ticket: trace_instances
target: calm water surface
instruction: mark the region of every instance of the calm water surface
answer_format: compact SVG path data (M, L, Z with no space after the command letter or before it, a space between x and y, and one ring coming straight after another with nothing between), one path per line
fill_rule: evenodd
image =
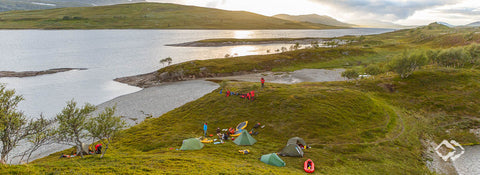
M229 46L223 47L172 47L164 45L214 38L274 38L287 37L291 38L308 37L334 37L348 35L362 35L375 34L393 31L392 29L336 29L334 30L245 30L241 31L233 30L0 30L0 71L35 71L56 68L88 68L88 70L78 71L73 71L27 78L0 78L0 83L6 84L9 89L14 88L18 93L24 96L25 100L19 106L28 116L35 117L42 113L48 117L52 117L61 111L67 101L73 99L81 104L88 102L96 105L122 95L137 91L141 89L112 81L114 78L151 72L161 67L159 60L168 57L173 57L173 64L196 59L207 59L224 57L225 54L251 55L256 54L265 54L267 49L274 50L286 45Z

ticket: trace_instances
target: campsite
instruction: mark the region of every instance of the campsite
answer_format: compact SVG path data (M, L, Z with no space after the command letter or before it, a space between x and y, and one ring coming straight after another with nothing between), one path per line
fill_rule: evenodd
M308 22L294 21L256 14L249 11L233 11L185 5L149 2L145 3L104 6L58 8L46 10L0 12L0 28L52 29L48 30L0 30L0 39L9 37L8 44L22 39L11 47L0 48L2 52L15 51L6 58L0 56L1 62L18 73L28 68L38 71L51 66L80 67L87 68L23 78L2 76L0 90L0 136L8 136L11 127L23 132L13 133L13 138L19 134L26 140L2 147L1 159L7 161L9 148L24 148L38 140L44 144L34 161L4 162L0 167L0 174L286 174L464 174L461 165L455 164L455 158L469 162L466 172L473 172L478 162L475 151L480 143L480 28L473 26L450 26L441 22L433 22L404 28L386 29L358 28L350 26L331 26ZM36 130L35 121L44 121L42 112L26 115L22 109L32 107L42 110L51 109L45 130ZM435 151L445 144L455 144L443 150L450 160L446 161ZM130 29L126 30L58 30L54 29ZM277 44L284 41L310 41L302 44L296 43ZM198 46L183 46L187 43L203 43ZM5 143L10 141L7 137L1 137L0 142ZM392 17L389 11L380 16ZM15 60L26 57L32 60ZM281 3L266 4L270 7ZM130 30L137 28L154 30ZM88 99L96 99L90 105ZM238 45L246 42L253 45ZM29 35L39 35L33 39Z

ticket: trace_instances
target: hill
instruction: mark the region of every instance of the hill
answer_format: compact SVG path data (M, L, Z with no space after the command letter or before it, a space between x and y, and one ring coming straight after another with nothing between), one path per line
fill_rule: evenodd
M329 16L323 15L312 14L306 15L300 15L296 16L285 14L280 14L272 16L273 17L286 20L293 21L306 22L322 24L332 26L347 27L351 27L354 25L341 22Z
M389 140L397 137L402 131L402 121L392 108L378 99L358 90L349 87L342 83L305 83L294 85L271 84L262 90L251 83L232 83L226 86L235 91L243 92L256 89L258 97L255 101L249 102L235 96L227 97L218 93L218 89L194 102L189 103L166 114L159 118L152 118L123 132L105 159L92 156L85 158L58 159L60 152L36 161L27 171L19 170L24 173L30 171L40 173L73 171L78 173L83 172L125 174L147 173L156 174L187 174L193 172L205 174L298 174L303 172L303 161L308 158L314 160L319 172L352 174L357 171L367 172L371 169L383 169L383 172L422 172L421 161L412 161L401 163L405 159L411 159L414 155L402 154L411 150L405 146L391 145ZM259 122L266 128L256 130L261 133L254 137L259 141L252 146L238 146L229 141L224 144L206 144L202 150L194 151L179 151L174 149L180 147L183 139L202 136L202 122L208 122L211 134L216 127L224 128L233 127L240 122L246 120L253 124ZM258 160L261 155L279 151L292 136L301 136L313 148L305 150L305 158L281 157L287 163L287 167L276 167L264 164ZM245 155L237 153L239 149L250 149L250 154ZM394 161L398 166L383 166ZM397 157L392 159L386 155L394 153ZM359 159L368 161L363 162L351 161ZM246 129L251 129L251 123Z
M124 131L116 137L112 147L103 159L93 156L58 159L60 155L72 150L58 152L27 165L0 166L0 171L12 174L50 174L61 173L96 174L226 174L303 174L303 161L310 158L315 162L317 174L432 174L427 167L432 164L434 152L426 150L430 143L439 143L445 139L453 139L464 145L479 144L480 140L470 130L479 129L480 123L480 80L480 56L476 51L480 46L480 35L472 28L449 28L441 24L433 23L427 26L370 36L348 36L336 38L348 41L346 45L329 48L309 48L274 54L187 62L160 69L159 73L180 70L186 73L219 73L268 69L293 70L308 68L329 68L340 67L365 72L366 67L375 66L387 72L392 60L406 51L425 53L429 58L428 64L404 79L392 71L362 79L349 81L295 84L291 85L267 83L264 89L259 87L259 83L237 82L220 83L232 91L241 93L256 90L256 101L247 101L237 96L225 97L218 89L196 100L156 118L150 118L139 124ZM184 139L203 135L202 122L208 122L210 135L217 127L224 128L233 127L246 119L250 122L246 129L252 129L252 123L260 122L264 126L254 138L259 141L252 146L238 146L229 141L223 144L206 144L203 149L195 151L177 151ZM300 136L313 148L305 150L304 158L281 157L286 163L286 167L277 167L264 164L258 160L261 155L280 151L289 137ZM465 67L443 66L436 61L449 52L461 55L472 54L468 61ZM237 150L249 149L251 154L240 154Z
M479 27L480 25L480 21L476 21L478 22L474 22L466 25L464 26L471 27Z
M405 26L389 22L374 20L355 20L357 21L352 21L356 24L358 24L354 27L359 27L376 28L400 28L398 29L405 28L410 28L407 26Z
M438 21L440 22L436 22L436 23L449 27L455 27L455 26L446 22L444 22Z
M141 2L145 2L145 0L2 0L0 3L0 12L4 11L23 10L33 10L50 9L54 8L73 7L85 7L92 6L109 5L125 3Z
M294 22L243 11L230 11L208 8L162 3L136 3L134 4L124 4L108 6L88 7L78 7L31 11L16 11L0 13L0 28L5 29L123 29L127 28L132 29L233 29L323 29L340 28L326 25L301 22Z

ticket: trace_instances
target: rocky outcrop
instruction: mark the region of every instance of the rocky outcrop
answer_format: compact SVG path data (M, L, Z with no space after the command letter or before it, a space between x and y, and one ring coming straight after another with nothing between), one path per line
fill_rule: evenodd
M9 71L0 71L0 78L3 77L21 77L19 78L26 77L30 77L48 74L52 74L62 72L64 72L72 70L86 70L86 68L54 68L56 69L52 69L40 71L25 71L21 72Z
M165 82L171 82L191 80L206 78L224 77L231 76L245 75L246 74L264 72L259 70L251 71L246 71L226 73L212 73L205 71L201 71L197 73L193 74L185 74L183 70L178 70L174 72L164 72L160 73L156 71L150 73L132 76L117 78L113 80L115 81L133 86L141 87L142 88L146 88L160 85ZM202 68L199 69L202 70Z

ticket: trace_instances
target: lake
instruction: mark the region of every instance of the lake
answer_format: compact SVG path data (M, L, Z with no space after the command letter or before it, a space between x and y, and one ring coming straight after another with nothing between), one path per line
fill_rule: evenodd
M393 31L393 29L363 29L303 30L0 30L0 71L36 71L54 68L87 68L88 70L71 71L54 74L23 78L0 78L0 83L5 83L8 89L14 89L26 99L19 104L19 108L29 117L37 117L41 114L47 117L53 117L62 110L68 100L74 99L80 104L87 102L96 105L122 95L135 92L142 89L112 81L115 78L151 72L162 67L158 60L168 57L173 58L173 64L198 59L222 58L226 54L243 56L244 55L265 54L267 49L275 50L283 46L278 44L246 46L202 47L178 47L164 46L168 44L173 44L213 38L290 38L313 37L335 37L347 35L363 35L376 34Z

